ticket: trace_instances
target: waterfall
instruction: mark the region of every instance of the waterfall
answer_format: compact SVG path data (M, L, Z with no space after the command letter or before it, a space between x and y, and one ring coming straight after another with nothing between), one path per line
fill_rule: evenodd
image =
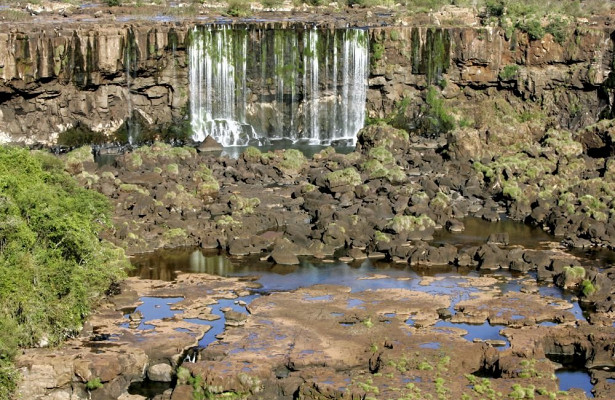
M190 110L193 139L201 142L208 134L225 146L252 145L265 144L273 140L286 139L314 144L328 144L339 141L354 144L357 131L364 126L368 68L368 34L362 29L344 29L328 30L299 26L295 29L246 26L210 25L193 28L189 51Z

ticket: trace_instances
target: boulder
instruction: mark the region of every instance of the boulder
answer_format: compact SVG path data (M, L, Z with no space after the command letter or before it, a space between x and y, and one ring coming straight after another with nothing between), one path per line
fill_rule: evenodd
M470 128L460 128L449 132L447 140L448 144L448 153L454 160L477 160L483 157L485 142L481 138L478 130Z
M280 247L276 247L269 256L276 264L287 265L298 265L300 262L298 258L294 253L290 252L288 248Z
M357 145L357 149L367 151L372 148L378 147L382 146L394 154L404 154L410 145L408 133L403 130L398 129L386 124L374 124L363 128L358 132L357 137L358 141Z
M147 371L147 376L149 380L157 382L171 382L174 374L173 368L168 364L164 363L161 363L150 366Z
M215 139L208 135L203 141L199 144L198 151L202 152L217 151L221 151L223 147L220 143L218 143Z

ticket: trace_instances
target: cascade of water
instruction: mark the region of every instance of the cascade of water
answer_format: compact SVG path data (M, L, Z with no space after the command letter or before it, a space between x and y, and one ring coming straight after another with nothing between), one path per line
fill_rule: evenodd
M247 36L227 26L218 29L194 30L192 45L190 49L189 68L191 126L194 134L193 139L199 141L203 141L208 134L225 146L246 145L254 136L252 127L245 123L246 87L245 73L246 69Z
M270 140L287 139L318 144L327 144L337 140L343 140L354 143L357 131L364 125L368 64L367 32L357 29L323 30L244 28L225 26L208 26L194 29L189 53L190 107L193 139L200 141L209 135L225 146L260 144Z
M309 78L308 91L309 111L308 118L310 123L309 126L309 131L306 136L312 142L320 142L319 127L319 119L320 115L319 108L319 62L317 49L318 41L318 32L315 28L309 31L308 42L308 51L304 52L304 65L307 65L310 72Z

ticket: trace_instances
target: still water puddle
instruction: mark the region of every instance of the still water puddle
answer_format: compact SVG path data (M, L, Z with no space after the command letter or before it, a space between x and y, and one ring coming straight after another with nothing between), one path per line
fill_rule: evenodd
M176 310L171 310L171 305L183 300L183 297L166 298L162 297L142 297L138 300L143 303L137 307L133 313L124 315L124 318L129 319L132 314L135 318L137 314L141 318L136 329L143 330L150 330L156 328L152 325L147 323L148 321L165 319L169 318L173 318L174 315L182 313L182 311ZM128 329L131 323L127 322L121 325L121 326Z
M212 314L220 317L219 319L210 321L211 320L193 319L185 319L185 321L198 324L212 326L199 341L199 347L204 348L216 340L217 336L224 332L226 321L224 313L221 309L229 308L239 313L247 314L245 306L241 305L241 302L248 304L259 295L255 295L245 296L234 299L225 299L219 300L216 304L210 305Z
M498 345L494 344L494 347L500 350L506 349L510 347L510 344L507 338L500 334L500 330L504 329L506 326L492 325L487 322L481 324L455 323L448 321L438 321L435 325L436 328L455 328L462 329L468 332L467 334L463 336L466 340L471 341L479 340L482 341L490 341L492 340L500 342L501 341L503 345Z
M573 356L552 354L547 354L547 358L556 363L561 364L560 368L556 369L555 375L558 379L559 385L559 390L565 391L576 388L582 389L586 394L588 398L594 398L592 392L593 386L591 382L591 376L588 369L583 365L583 361L577 357Z
M591 377L587 370L571 368L566 367L556 370L555 374L559 382L559 390L566 391L574 388L578 388L583 390L589 398L595 398L591 391L593 388L591 381Z

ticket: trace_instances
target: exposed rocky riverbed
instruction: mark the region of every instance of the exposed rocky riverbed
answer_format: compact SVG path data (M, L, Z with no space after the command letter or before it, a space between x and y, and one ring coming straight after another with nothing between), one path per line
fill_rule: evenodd
M592 388L597 398L610 398L613 392L612 345L615 333L611 314L586 320L574 297L546 283L537 284L535 276L511 275L505 272L481 274L468 270L442 267L435 274L419 275L411 268L367 261L349 264L304 261L300 266L270 266L254 257L227 257L195 250L160 252L135 258L136 275L163 272L159 279L130 278L122 284L120 290L91 317L81 337L70 341L59 350L37 349L27 350L18 361L25 379L19 393L26 398L55 398L190 399L199 394L217 398L418 398L475 398L484 395L507 398L532 393L537 398L586 398ZM586 376L595 385L562 393L558 388L560 365L549 360L563 360L567 358L576 368L573 376ZM98 379L102 385L93 389L89 383ZM223 276L213 276L203 271L214 271Z
M416 138L384 125L369 126L360 132L356 151L344 155L327 148L308 159L296 149L264 153L250 147L237 159L221 155L215 143L202 144L199 150L157 144L95 162L89 147L66 155L66 168L84 185L107 195L114 205L114 228L106 238L124 244L132 255L165 247L198 246L202 249L176 258L155 254L149 261L136 258L137 276L171 281L130 278L92 317L82 336L58 350L32 349L17 359L25 378L20 390L26 397L51 396L58 398L138 398L151 383L131 385L144 380L169 382L149 397L187 399L197 396L252 398L563 398L586 398L590 393L577 388L564 395L558 385L559 361L585 375L596 398L613 398L615 319L612 298L612 256L591 259L582 249L613 248L613 215L610 209L611 151L593 154L587 137L610 137L604 123L576 136L552 130L520 152L503 147L498 155L475 162L464 157L465 136L454 136L447 141ZM207 249L231 255L211 259L200 254ZM511 218L533 223L538 229L512 223ZM582 196L594 196L604 207L588 203ZM511 224L512 229L489 229L490 224ZM516 194L504 188L514 182L522 192ZM546 184L563 182L544 194Z

